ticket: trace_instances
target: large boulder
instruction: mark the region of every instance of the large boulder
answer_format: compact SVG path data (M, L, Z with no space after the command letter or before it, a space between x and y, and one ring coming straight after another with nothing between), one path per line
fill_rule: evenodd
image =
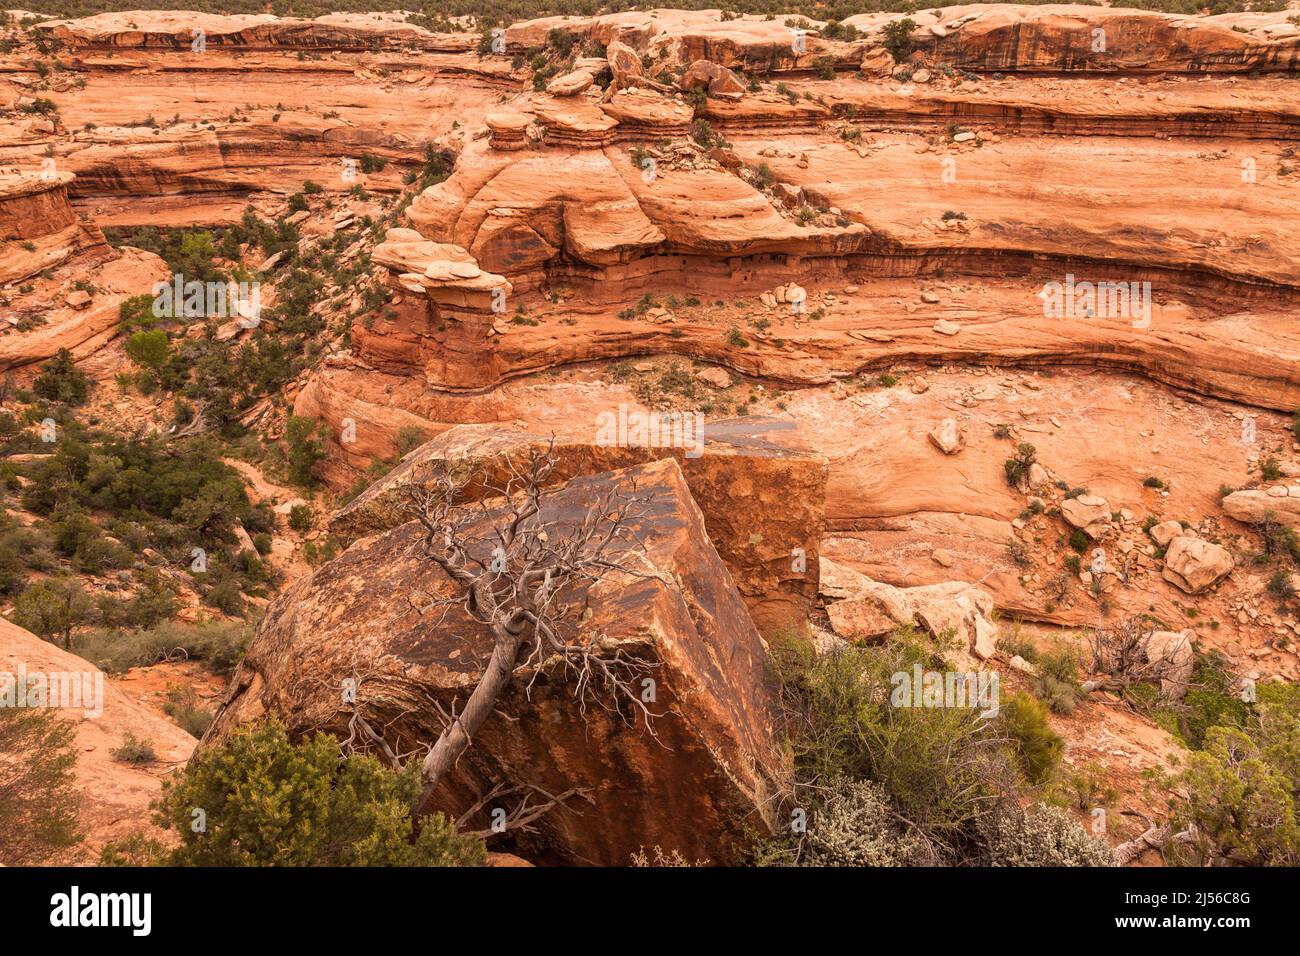
M842 638L856 642L884 637L900 626L913 625L942 640L955 640L961 650L981 660L991 658L997 649L998 631L992 620L994 609L992 597L981 588L959 581L903 588L876 581L823 557L820 561L822 595L841 599L827 605L827 612L833 631Z
M891 75L896 66L896 62L892 55L882 47L874 47L865 52L860 63L859 70L868 78L884 78Z
M1197 537L1184 535L1174 538L1166 551L1163 577L1189 594L1200 594L1227 576L1234 568L1234 559L1227 549Z
M1107 499L1090 493L1062 500L1060 507L1062 515L1070 525L1083 531L1091 538L1101 538L1111 527L1111 512Z
M1291 487L1283 485L1276 485L1266 489L1236 491L1222 499L1223 510L1228 516L1248 524L1260 523L1268 516L1293 529L1300 530L1300 487Z
M330 532L345 545L408 520L406 505L411 487L424 487L443 465L450 465L470 479L462 492L462 500L471 501L492 495L528 461L530 453L550 448L557 462L550 479L554 483L667 457L675 458L681 466L693 496L704 515L706 529L763 633L805 622L817 591L819 546L824 520L824 501L828 467L823 457L807 448L795 427L787 421L757 417L706 423L700 447L636 447L630 442L606 443L592 436L570 439L506 430L498 425L458 425L413 451L391 472L330 518Z
M725 99L738 100L746 93L746 85L735 72L725 67L707 60L697 60L688 67L680 81L681 89L688 92L698 89L704 89L708 96Z
M929 441L946 455L952 455L961 451L964 446L964 437L955 419L946 418L929 431L928 436Z
M477 736L436 793L438 808L458 817L497 785L585 791L570 810L554 809L534 823L538 832L508 834L501 847L537 862L625 865L640 846L655 846L722 863L747 829L773 824L771 799L785 777L762 641L712 542L678 464L670 459L612 473L577 478L544 498L540 516L550 535L563 536L612 492L643 498L630 520L645 553L620 542L611 558L636 565L636 574L616 571L571 595L566 639L597 647L599 655L628 654L651 665L655 691L653 736L628 709L575 700L575 675L554 658L518 672ZM239 723L275 714L296 734L319 728L346 737L351 710L339 691L346 679L359 679L356 701L361 713L402 753L432 742L476 684L494 644L491 633L456 604L420 612L454 590L442 570L423 553L423 527L411 522L362 540L284 593L270 607L204 744L222 739ZM510 513L504 499L456 510L468 529L473 556L489 561L495 540L488 532ZM472 819L477 827L489 824L489 807Z
M631 46L616 40L607 44L606 57L614 85L619 88L635 85L644 78L645 72L640 56Z
M1150 535L1157 545L1165 547L1176 537L1182 536L1186 533L1180 521L1168 520L1152 526L1149 530Z

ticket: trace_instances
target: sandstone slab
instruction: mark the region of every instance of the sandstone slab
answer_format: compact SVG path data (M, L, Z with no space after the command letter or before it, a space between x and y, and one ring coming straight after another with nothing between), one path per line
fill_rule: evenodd
M1072 527L1082 530L1090 537L1095 539L1103 536L1111 526L1111 509L1106 499L1094 494L1083 494L1062 501L1060 507L1062 516Z

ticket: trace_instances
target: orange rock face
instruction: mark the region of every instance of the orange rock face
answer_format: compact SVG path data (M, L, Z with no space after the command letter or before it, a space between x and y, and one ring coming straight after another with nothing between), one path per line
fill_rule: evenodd
M28 278L48 268L59 265L75 257L104 258L109 254L102 232L80 220L69 202L68 189L74 177L67 172L23 173L12 171L7 174L0 173L0 284Z

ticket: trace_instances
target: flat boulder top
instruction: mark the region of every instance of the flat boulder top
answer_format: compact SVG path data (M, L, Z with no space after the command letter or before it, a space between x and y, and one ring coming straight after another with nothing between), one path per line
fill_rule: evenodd
M537 117L546 127L567 131L594 134L607 132L618 126L618 120L608 114L597 104L585 99L553 99L548 101L539 102L534 108Z
M510 111L496 111L486 115L485 122L489 129L493 130L516 131L524 131L532 121L532 117L526 113Z
M762 642L705 529L677 463L665 460L616 472L578 478L544 498L540 517L551 535L562 535L615 492L640 499L631 525L645 551L623 544L620 559L636 573L615 572L564 597L574 612L562 626L566 639L650 661L657 692L656 740L630 716L591 703L584 714L575 699L571 673L552 660L526 690L532 671L519 673L498 707L506 717L489 719L445 786L445 810L458 813L496 783L526 783L558 792L575 787L588 789L594 802L576 819L560 811L547 816L535 852L563 862L625 863L639 845L672 845L715 860L743 823L763 820L762 803L784 766L776 745ZM343 679L359 679L358 702L370 723L403 749L434 741L442 727L441 712L463 703L494 646L490 631L455 604L419 612L454 589L439 567L424 555L422 526L411 522L359 542L273 602L232 685L231 694L204 741L220 740L239 723L274 713L298 733L318 728L345 735L350 712L339 701ZM491 557L489 529L509 512L505 502L462 509L476 557Z
M691 105L652 90L636 88L620 91L600 107L604 112L619 122L667 124L689 124L694 116L694 110Z
M76 178L72 172L60 171L49 175L27 171L22 172L5 170L0 170L0 201L35 195L59 188L65 187Z
M598 443L594 428L588 436L551 436L491 423L462 425L451 428L408 454L388 475L373 484L331 517L331 531L345 543L408 519L401 512L408 485L424 480L440 462L464 465L466 469L483 473L484 481L471 481L463 493L466 501L497 494L508 477L508 468L526 462L530 453L552 446L557 460L551 481L558 483L581 474L589 474L660 458L686 459L688 450L681 447L641 447ZM751 458L825 465L823 456L812 448L793 421L756 416L704 423L702 458ZM613 425L618 426L618 413L611 411Z
M363 539L273 604L258 639L259 647L290 623L296 639L350 649L381 648L404 667L415 666L435 681L456 684L463 674L476 680L493 644L492 636L459 609L422 616L416 608L453 591L441 570L423 554L424 530L417 521L409 521L378 536ZM674 551L695 510L675 462L664 461L625 470L577 478L546 496L540 517L557 537L579 526L588 513L611 490L645 497L644 510L633 525L648 547L644 571L675 566ZM611 617L597 627L607 639L639 641L654 627L654 605L665 586L661 580L623 580L614 588L620 608L634 613ZM467 505L464 510L475 538L481 528L480 553L472 551L473 557L490 560L495 541L488 535L489 527L511 513L511 506L503 499L486 503L483 511ZM595 611L611 588L600 584L580 599Z

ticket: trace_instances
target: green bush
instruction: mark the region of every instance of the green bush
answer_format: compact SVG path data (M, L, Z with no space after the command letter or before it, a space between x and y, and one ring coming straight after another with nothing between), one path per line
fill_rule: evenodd
M124 299L119 307L119 319L122 330L129 333L135 331L152 329L158 324L159 320L153 313L155 297L147 294L143 294Z
M807 812L807 834L792 832L754 843L747 858L756 865L879 865L986 864L994 859L1001 865L1109 865L1110 851L1054 811L1036 808L1027 816L1021 808L1024 779L1039 783L1051 777L1064 744L1047 726L1045 707L1025 693L1002 703L997 719L984 719L975 708L893 706L890 695L899 674L912 674L914 665L941 671L952 669L910 628L899 628L883 646L848 646L817 656L806 639L780 632L769 641L769 671L781 689L783 724L794 761L794 784L785 807ZM1073 658L1064 653L1050 657L1043 673L1067 680L1075 673Z
M52 865L66 861L67 851L81 841L78 797L74 777L77 749L74 723L59 719L52 709L0 707L0 835L0 866Z
M79 406L85 403L89 389L88 379L76 366L71 353L66 349L60 349L57 354L42 366L40 373L33 383L33 392L37 397L70 406Z
M897 63L901 63L910 59L916 48L911 36L912 32L916 27L916 23L910 18L902 18L885 25L883 32L884 38L883 45Z
M1194 749L1199 749L1204 745L1208 731L1214 727L1244 727L1250 719L1250 706L1242 700L1236 686L1236 679L1229 670L1229 663L1220 653L1212 652L1196 655L1190 686L1180 704L1163 709L1156 714L1156 720Z
M133 595L125 599L118 599L106 594L98 600L98 617L100 625L107 628L151 628L171 618L179 608L179 603L171 586L151 570L141 575L141 584Z
M61 644L65 648L71 648L73 631L92 620L93 606L79 584L74 580L47 579L32 582L17 597L12 619L15 624L30 631L43 639Z
M1174 845L1175 862L1211 863L1221 859L1241 865L1300 866L1300 819L1297 815L1296 795L1300 792L1300 711L1292 700L1282 704L1260 701L1258 718L1248 729L1232 726L1214 726L1206 732L1204 749L1188 755L1185 769L1174 782L1187 793L1187 801L1173 804L1179 829L1195 823L1196 840L1190 845Z
M225 577L206 590L202 598L204 603L231 617L242 617L246 609L245 601L240 582L233 577Z
M1260 520L1254 526L1256 531L1261 535L1265 555L1271 558L1288 558L1300 565L1300 537L1293 529L1279 521L1275 512L1266 510Z
M1034 784L1043 784L1054 773L1064 749L1064 742L1049 726L1045 704L1028 695L1020 692L1001 704L998 720L1001 729L1011 741L1027 778Z
M93 533L83 513L95 512L136 522L152 544L212 547L234 540L234 523L249 519L253 513L240 473L220 460L219 449L206 439L167 443L155 438L124 438L89 432L77 426L69 426L53 455L23 465L22 473L31 481L22 494L22 504L28 511L49 515L68 526L60 531L60 548L66 555L76 551L66 546Z
M1274 572L1267 583L1267 591L1279 601L1284 602L1295 596L1296 590L1291 581L1291 575L1287 572L1280 569Z
M456 833L453 825L440 814L424 817L416 833L409 812L420 790L417 760L398 773L367 754L341 758L337 741L322 733L293 744L281 725L272 723L239 729L223 744L202 750L179 778L166 782L159 808L159 822L180 834L181 845L168 861L176 865L223 866L444 866L482 865L486 853L481 840ZM195 827L195 810L202 811L203 827Z
M1054 714L1071 714L1076 707L1079 695L1079 683L1077 663L1072 653L1066 649L1037 655L1038 674L1033 683L1034 693L1049 706Z
M251 637L251 626L244 622L215 622L191 625L173 622L164 622L152 627L136 630L93 630L79 636L74 643L74 652L109 673L122 673L133 667L146 666L165 660L197 659L213 672L220 675L229 675L241 659Z
M287 456L290 480L299 486L309 487L316 484L315 467L325 456L323 442L318 438L319 423L313 419L290 415L287 421L285 433L288 446Z
M151 741L138 739L132 731L126 731L121 746L110 751L110 757L121 762L136 764L152 763L158 759Z
M213 720L214 715L211 709L203 706L198 700L196 692L192 686L170 688L163 708L165 713L175 721L181 728L194 737L201 737Z
M396 439L396 446L399 457L404 457L412 451L425 443L428 439L427 433L421 428L417 426L405 426L399 430Z
M1017 454L1015 458L1009 459L1004 462L1004 474L1007 484L1014 488L1018 488L1027 476L1029 470L1036 460L1036 449L1032 444L1021 442L1017 447Z
M290 510L288 518L288 525L293 530L302 533L308 532L312 528L313 516L312 510L308 505L293 505Z
M133 867L165 865L171 851L163 842L144 833L137 832L121 840L109 842L102 848L98 862L100 867Z
M1014 758L977 710L951 707L891 707L892 674L911 672L915 663L927 667L943 665L904 628L884 647L844 647L815 659L805 640L779 635L772 639L771 667L781 685L786 721L790 727L797 781L872 780L883 786L893 806L929 843L952 847L962 843L986 809L1007 799L1016 776Z
M170 343L167 333L158 329L136 332L127 339L125 349L128 356L137 364L155 371L162 367L170 356Z

